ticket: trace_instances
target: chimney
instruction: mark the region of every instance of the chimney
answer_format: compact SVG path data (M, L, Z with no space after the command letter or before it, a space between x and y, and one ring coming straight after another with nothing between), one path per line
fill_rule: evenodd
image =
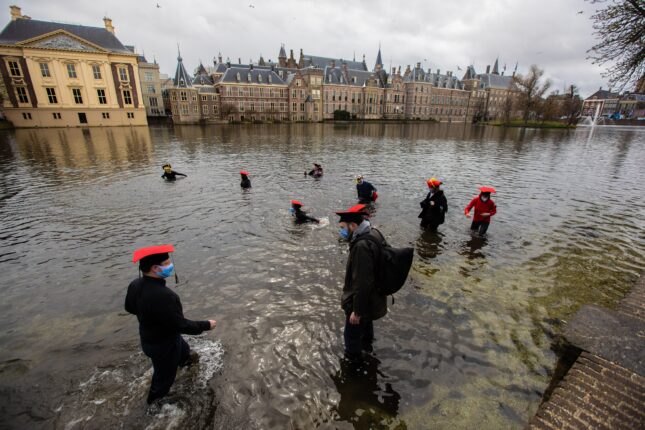
M221 65L222 61L222 55L220 51L218 54L218 61Z
M14 21L15 21L22 18L21 9L20 7L13 5L11 5L10 8L11 20Z
M241 65L241 57L238 57L238 64Z
M252 70L254 69L252 68L254 68L252 63L250 63L249 69Z
M420 69L421 65L421 63L419 62L416 63L416 68L417 70Z
M436 71L437 75L440 75L441 74L440 69L437 69L437 73Z
M394 75L396 74L396 67L392 67L392 71L391 74Z
M489 74L490 72L490 65L487 65L486 70L486 74Z
M106 30L114 35L115 33L115 29L110 18L106 17L104 17L103 20L104 20L105 28Z

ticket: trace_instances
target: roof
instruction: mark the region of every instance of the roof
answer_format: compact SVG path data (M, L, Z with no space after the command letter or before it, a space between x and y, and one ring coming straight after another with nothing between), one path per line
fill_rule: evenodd
M381 66L381 69L383 66L381 52L380 45L379 48L375 64L374 70L376 70L378 66Z
M347 69L345 74L342 68L327 66L324 70L324 83L327 84L348 85L361 87L365 85L367 81L370 77L378 77L372 72L360 70Z
M173 83L175 87L179 87L184 88L192 86L192 82L193 80L187 72L183 64L182 56L181 58L180 54L177 58L178 61L175 75Z
M420 67L416 67L411 70L409 75L405 76L404 82L419 82L431 84L438 88L442 88L463 89L463 84L456 76L447 74L433 73L429 70L425 71Z
M100 27L93 27L35 20L29 19L17 19L17 20L9 22L0 34L0 44L5 45L15 45L23 41L45 35L56 31L63 30L111 52L133 55L133 52L129 50L111 33L104 28Z
M221 83L244 83L253 84L276 85L285 85L285 82L276 72L269 69L253 67L254 68L235 66L234 67L228 68L219 81ZM238 73L240 77L238 81Z
M311 66L323 69L328 66L333 62L335 62L336 66L340 66L341 64L345 63L349 69L366 71L368 70L366 64L363 62L353 61L341 59L337 59L328 57L315 56L307 54L304 54L304 67L309 67Z
M505 76L503 75L495 74L489 73L491 74L481 74L477 75L477 78L480 79L480 83L482 86L482 88L486 88L507 89L511 86L513 77L510 75Z
M619 94L618 93L614 93L608 90L602 90L602 88L601 88L593 94L586 99L586 100L593 99L612 99L619 98Z

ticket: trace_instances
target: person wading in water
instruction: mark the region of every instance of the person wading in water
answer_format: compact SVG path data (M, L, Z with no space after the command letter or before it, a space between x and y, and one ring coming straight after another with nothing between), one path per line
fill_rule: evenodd
M175 181L177 176L188 177L185 174L174 171L171 166L170 163L167 163L162 166L164 173L160 176L163 178L167 180L168 181Z
M496 214L496 206L494 202L490 197L492 193L496 193L496 190L492 187L486 187L484 186L479 188L480 192L479 196L474 197L464 210L465 216L470 218L470 212L474 207L474 217L470 228L472 232L477 233L481 236L485 236L490 223L491 217Z
M360 203L368 204L375 201L378 197L377 190L370 182L365 181L362 174L358 174L355 178L358 197Z
M244 170L243 170L241 171L240 172L241 178L241 182L240 184L243 189L247 189L251 188L251 182L249 178L248 179L249 174L250 173Z
M139 262L139 269L143 275L129 284L125 301L125 310L130 313L136 315L139 322L139 331L142 350L153 362L153 375L147 399L148 404L167 395L175 379L178 367L184 367L198 361L198 355L192 351L180 334L197 335L215 328L216 320L192 321L184 318L181 301L178 295L167 287L165 279L173 273L174 267L169 255L175 249L171 244L137 249L133 256L133 263Z
M448 210L447 200L442 189L440 189L441 181L435 178L431 178L426 182L430 190L425 198L420 204L422 211L418 217L421 218L421 227L425 228L431 231L436 231L439 225L443 224L445 220L445 214Z
M300 201L296 200L291 200L291 206L290 210L291 214L295 217L295 222L298 224L306 223L308 222L319 223L321 222L317 219L306 214L306 212L301 209L303 205Z

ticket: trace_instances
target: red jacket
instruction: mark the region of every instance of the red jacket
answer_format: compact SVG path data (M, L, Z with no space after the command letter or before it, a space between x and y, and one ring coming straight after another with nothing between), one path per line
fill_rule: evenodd
M489 201L483 202L480 198L480 196L475 196L471 201L464 210L467 215L474 206L474 217L473 219L475 222L486 221L490 222L491 217L496 214L496 206L492 199L487 200ZM482 213L490 213L490 217L484 217L480 215Z

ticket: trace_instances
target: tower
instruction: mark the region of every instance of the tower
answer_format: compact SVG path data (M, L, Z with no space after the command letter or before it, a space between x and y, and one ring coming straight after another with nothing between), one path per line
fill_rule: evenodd
M374 69L375 72L381 70L383 67L381 51L381 46L379 41L379 47L375 64Z
M280 49L278 58L279 62L279 67L286 67L287 65L287 57L286 52L284 46L284 44L281 44L281 48Z

